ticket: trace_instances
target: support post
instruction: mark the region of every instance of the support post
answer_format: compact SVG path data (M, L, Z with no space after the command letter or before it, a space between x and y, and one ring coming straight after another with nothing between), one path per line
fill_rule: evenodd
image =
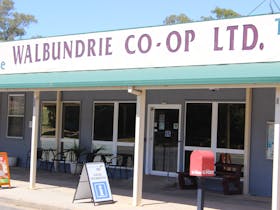
M274 140L273 169L273 173L272 192L272 210L280 210L280 153L279 155L280 149L280 100L280 87L276 87L275 100L275 115L274 122L275 120L274 129Z
M143 173L144 150L144 146L145 116L146 94L146 93L145 89L140 92L138 92L137 97L136 121L135 130L135 145L134 160L134 164L133 185L133 206L139 206L141 203L142 195Z
M244 184L243 193L245 194L249 194L249 175L250 157L250 148L251 130L251 121L252 103L252 88L247 88L246 91L246 95L245 114L245 123L244 142L244 146L245 150L244 157Z
M32 130L31 145L31 149L30 156L31 154L30 163L30 184L29 188L34 190L36 182L37 156L38 135L39 118L39 114L40 96L40 92L38 91L34 91L33 102L33 107L32 126Z
M60 145L61 129L61 91L57 91L56 104L56 126L55 124L56 128L55 130L56 146L56 151L55 156L61 149ZM55 166L54 164L54 169L56 169L58 168L57 161L54 162Z

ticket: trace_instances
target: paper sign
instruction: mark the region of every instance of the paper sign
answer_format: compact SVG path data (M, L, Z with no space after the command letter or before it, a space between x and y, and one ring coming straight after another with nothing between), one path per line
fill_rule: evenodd
M9 185L10 188L10 174L8 162L8 157L6 152L0 152L0 186L2 187L4 185Z

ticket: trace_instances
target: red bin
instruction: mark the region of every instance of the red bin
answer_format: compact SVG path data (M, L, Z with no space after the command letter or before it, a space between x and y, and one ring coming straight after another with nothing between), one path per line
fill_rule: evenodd
M192 152L190 158L190 176L197 176L201 177L210 176L214 176L214 155L212 151L198 150L196 150Z

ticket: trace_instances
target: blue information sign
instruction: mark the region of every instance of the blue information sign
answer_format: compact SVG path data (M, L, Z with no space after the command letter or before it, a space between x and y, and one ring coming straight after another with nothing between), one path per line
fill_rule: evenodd
M109 184L108 178L105 166L106 165L102 162L95 162L91 163L87 163L86 166L87 171L93 199L94 202L101 202L110 201L114 200L112 198L111 190Z

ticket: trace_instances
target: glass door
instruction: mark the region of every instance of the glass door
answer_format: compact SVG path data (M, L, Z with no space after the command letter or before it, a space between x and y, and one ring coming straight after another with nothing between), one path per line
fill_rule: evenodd
M177 171L178 155L178 147L179 125L179 109L155 109L153 110L152 129L153 136L152 141L152 166L151 168L152 174L159 175L168 175Z

